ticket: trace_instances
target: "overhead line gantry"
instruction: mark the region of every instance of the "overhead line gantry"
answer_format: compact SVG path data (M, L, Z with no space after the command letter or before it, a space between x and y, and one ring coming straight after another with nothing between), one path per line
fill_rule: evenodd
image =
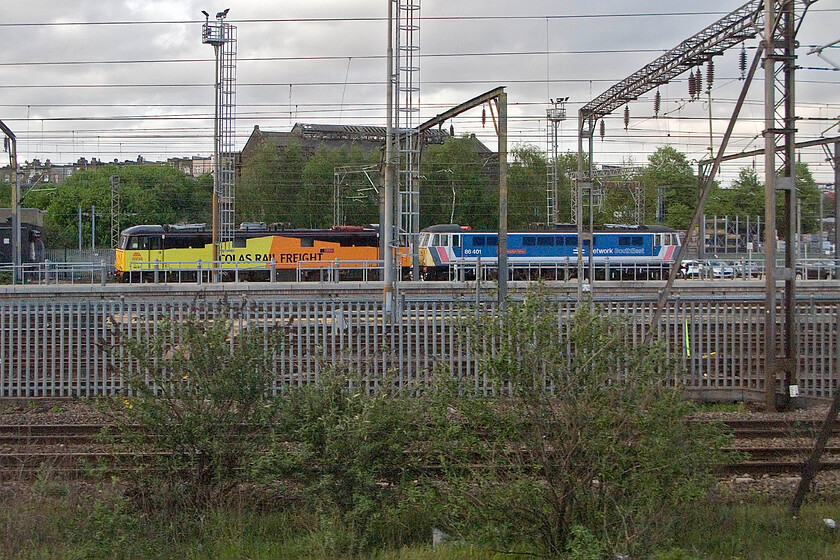
M796 319L794 313L795 289L795 244L792 237L796 227L794 72L795 64L796 33L807 10L817 0L751 0L606 91L579 110L578 149L578 182L576 186L574 216L578 231L578 300L583 301L585 292L591 291L594 273L590 250L588 262L590 284L584 282L583 245L592 243L594 225L593 188L594 169L593 145L596 122L614 110L720 54L742 41L760 36L761 40L727 128L711 166L700 178L700 192L696 209L686 233L686 239L697 229L705 201L721 162L750 85L760 65L764 68L765 142L765 247L766 263L765 342L765 388L768 406L788 403L797 379ZM646 337L649 341L655 334L685 249L681 246L657 305ZM784 197L784 215L787 224L784 266L776 267L776 192ZM781 351L777 350L777 280L784 280L781 302ZM588 194L589 220L584 219L584 193ZM584 140L588 141L588 158L584 167ZM782 395L775 393L778 380L782 385ZM799 15L795 10L798 2L803 8Z

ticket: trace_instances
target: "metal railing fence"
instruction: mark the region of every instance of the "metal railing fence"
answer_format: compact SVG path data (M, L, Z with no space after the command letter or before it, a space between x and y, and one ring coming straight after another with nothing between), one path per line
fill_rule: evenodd
M402 385L429 383L436 371L448 371L477 392L491 389L478 368L474 342L462 329L464 318L496 312L495 299L410 299L399 297L397 314L389 320L380 301L323 299L306 301L276 298L231 301L232 308L207 298L186 301L140 296L93 300L15 299L0 300L0 397L51 397L113 395L125 390L120 372L121 356L105 351L117 342L117 331L133 338L155 334L164 320L177 324L192 316L211 318L226 314L251 328L282 328L283 344L277 353L275 391L314 380L325 367L339 367L361 376L373 387L388 372ZM763 389L764 319L763 298L720 297L715 299L683 297L670 302L658 329L669 354L683 365L680 382L690 387ZM828 397L835 393L840 362L840 296L799 300L797 309L801 391L809 396ZM598 302L601 311L625 323L631 343L641 345L655 303L652 299L624 297L620 300ZM574 300L559 300L558 324L567 327L575 307Z

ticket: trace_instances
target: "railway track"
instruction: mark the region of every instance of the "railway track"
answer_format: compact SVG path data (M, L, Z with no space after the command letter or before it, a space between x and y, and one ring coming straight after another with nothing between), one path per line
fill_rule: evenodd
M44 469L56 474L83 477L95 471L119 472L129 469L139 461L151 456L152 452L135 454L116 451L111 444L101 438L112 426L100 423L81 424L46 424L24 425L0 424L0 479L31 478ZM729 449L741 453L741 461L721 466L720 474L755 476L788 474L795 475L800 473L803 465L812 452L814 439L821 426L821 421L813 420L792 421L757 419L739 419L723 421L735 437ZM821 470L840 470L840 426L834 430L821 460ZM112 436L119 437L112 429Z

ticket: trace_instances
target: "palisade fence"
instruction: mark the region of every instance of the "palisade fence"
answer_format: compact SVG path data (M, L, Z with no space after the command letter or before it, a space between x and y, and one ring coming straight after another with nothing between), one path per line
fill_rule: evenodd
M51 300L17 299L0 301L0 397L107 396L126 391L119 371L120 355L104 351L117 342L118 332L134 337L156 334L165 320L177 324L190 317L207 320L225 314L236 322L236 328L282 329L283 344L276 351L277 374L274 389L278 394L286 387L310 382L329 366L361 376L371 388L386 378L406 387L428 384L438 372L452 372L470 392L491 390L477 367L475 343L462 327L467 318L497 312L495 300L482 298L464 299L399 299L396 317L388 322L380 300L329 301L297 301L281 298L176 301L153 298L139 299L62 300L60 296ZM683 364L680 381L688 387L763 389L764 298L681 297L670 301L658 329L670 355ZM840 298L823 296L798 301L799 386L805 395L830 398L836 390L840 364ZM617 301L614 295L610 301L595 302L600 311L625 323L630 343L641 346L655 303L652 298L626 297ZM557 319L563 333L568 327L576 302L560 298Z

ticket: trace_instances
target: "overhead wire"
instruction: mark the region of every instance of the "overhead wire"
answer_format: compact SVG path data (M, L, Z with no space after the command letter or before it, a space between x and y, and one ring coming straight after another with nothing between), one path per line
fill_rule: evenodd
M531 20L664 17L669 16L713 16L726 12L655 12L631 14L594 14L546 16L445 16L420 18L426 21ZM421 53L421 58L488 57L662 53L664 49L620 49L546 50L448 53ZM59 122L76 121L83 123L118 121L129 123L144 121L183 121L212 119L209 113L182 113L150 116L136 115L92 116L88 115L35 117L26 121ZM81 60L21 62L2 62L0 67L163 64L197 63L212 62L210 57L194 59ZM169 88L211 88L212 83L136 84L15 84L3 83L0 89L94 89ZM298 103L293 106L297 115L306 118L325 118L344 110L378 112L384 110L384 104L349 104L339 109L332 104ZM384 86L384 81L346 81L254 82L237 83L237 88L292 87ZM197 134L192 138L203 138L204 127L168 127L164 130L153 128L144 128L116 133L122 139L174 138L174 134ZM197 24L202 20L113 22L86 22L0 23L0 27L18 27L86 25L144 25ZM242 57L238 62L309 62L357 59L364 60L382 60L384 55L338 56ZM267 23L384 22L387 18L377 17L345 18L284 18L237 20L236 24ZM547 81L540 79L488 80L460 79L456 80L423 81L421 85L465 86L487 84L541 84ZM111 105L89 104L33 104L25 107L57 108L62 107L126 107L130 106L161 107L202 107L189 104L117 104ZM243 118L257 118L267 121L281 121L284 115L252 111L239 114ZM615 79L551 79L550 83L563 84L586 83L615 83ZM626 139L647 139L649 131L634 124L635 136L625 136ZM513 125L512 131L526 141L533 137L527 129ZM242 107L272 107L292 109L290 104L241 104ZM83 134L94 134L80 126L72 130L74 143ZM526 122L539 118L532 115L511 115L514 122ZM824 84L837 85L835 81L797 80L803 84ZM530 105L543 107L545 103L525 102L510 105L524 107ZM708 120L681 115L679 121ZM689 131L677 136L691 141L693 132ZM829 109L840 106L833 104L818 104ZM458 122L470 124L471 120L461 117ZM757 119L740 119L744 122L761 122ZM535 130L533 138L545 140ZM32 139L39 135L31 131L27 136ZM814 11L836 12L840 9L827 9ZM240 132L236 138L246 138L247 134ZM106 129L100 129L101 134L112 133ZM670 116L659 116L665 123ZM716 103L734 102L716 99ZM423 104L427 109L434 106ZM608 144L616 141L609 138ZM47 138L42 132L40 138Z

